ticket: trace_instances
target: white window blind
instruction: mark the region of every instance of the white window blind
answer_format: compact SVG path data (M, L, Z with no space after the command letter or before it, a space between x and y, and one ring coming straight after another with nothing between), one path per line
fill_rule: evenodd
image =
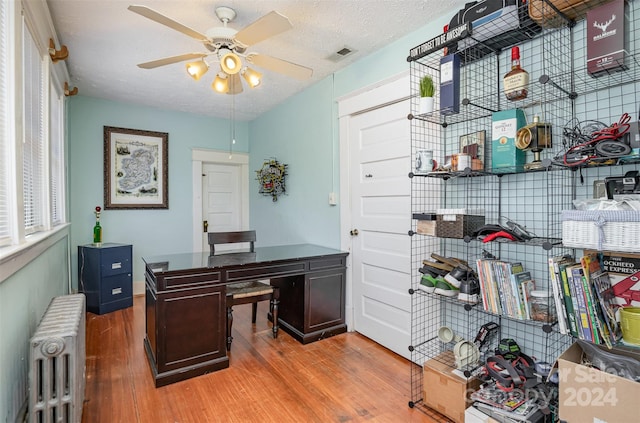
M43 106L44 92L43 63L36 44L26 25L23 25L23 41L24 103L24 133L23 156L23 194L25 235L44 229L43 209L45 194L44 190L45 182L44 176L45 162L45 147Z
M51 221L53 226L63 223L65 218L64 207L64 137L63 133L64 105L64 98L57 88L56 84L51 83L50 87L50 190L51 212Z
M11 191L9 186L10 182L10 170L11 168L9 158L9 144L10 142L8 128L8 104L9 100L8 83L8 57L9 53L8 36L8 3L3 1L0 4L0 246L8 244L11 240L10 223L10 208L9 199Z

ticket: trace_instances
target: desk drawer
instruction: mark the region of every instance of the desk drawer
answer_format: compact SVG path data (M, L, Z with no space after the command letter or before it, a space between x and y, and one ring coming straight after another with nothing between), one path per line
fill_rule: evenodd
M306 270L305 262L295 262L297 263L271 265L247 268L233 269L227 271L227 282L232 282L240 280L245 280L253 278L268 278L291 275L300 274L304 273Z
M209 272L203 272L179 275L173 275L157 277L157 287L158 291L171 290L181 288L187 288L217 284L222 282L221 272L217 271L213 271Z
M309 264L310 268L309 270L312 271L340 267L346 267L346 256L335 256L333 257L325 257L321 259L312 260Z

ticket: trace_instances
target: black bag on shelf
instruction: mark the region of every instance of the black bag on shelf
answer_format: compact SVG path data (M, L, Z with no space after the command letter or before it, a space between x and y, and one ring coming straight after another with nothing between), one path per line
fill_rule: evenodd
M530 18L525 0L484 0L467 3L451 20L447 28L451 29L471 21L471 35L448 47L450 53L458 52L462 62L467 63L480 58L490 53L495 52L532 38L541 31L541 27Z

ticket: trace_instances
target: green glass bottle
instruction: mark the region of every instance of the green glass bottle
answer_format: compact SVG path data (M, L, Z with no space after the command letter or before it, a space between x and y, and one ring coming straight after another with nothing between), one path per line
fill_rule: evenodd
M98 205L95 209L96 221L93 230L93 243L96 245L101 245L102 243L102 226L101 228L99 217L100 219L100 213L101 209Z

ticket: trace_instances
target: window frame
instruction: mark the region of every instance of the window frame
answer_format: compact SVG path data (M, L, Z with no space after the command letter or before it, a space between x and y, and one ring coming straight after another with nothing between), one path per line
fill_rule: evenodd
M10 236L0 241L0 283L36 258L48 248L66 237L69 245L70 227L67 216L66 115L66 101L62 81L69 81L69 76L65 62L52 63L48 51L49 38L59 45L46 2L21 1L2 3L8 7L7 22L2 22L8 38L5 69L7 74L8 93L2 101L6 101L8 112L4 119L5 133L0 135L8 139L8 156L2 166L8 168L9 180L4 182L7 189ZM23 201L23 147L26 125L22 111L25 107L23 56L24 48L23 30L29 32L34 41L41 63L41 111L44 160L42 167L42 196L43 220L37 231L28 234L25 230L25 213ZM53 179L58 178L55 187L58 194L59 216L54 222L51 200L56 196L51 192ZM54 142L58 149L57 166L51 166ZM53 92L58 96L59 108L52 107L51 102L55 101ZM52 124L53 119L57 119L57 125ZM52 135L53 127L57 133Z

